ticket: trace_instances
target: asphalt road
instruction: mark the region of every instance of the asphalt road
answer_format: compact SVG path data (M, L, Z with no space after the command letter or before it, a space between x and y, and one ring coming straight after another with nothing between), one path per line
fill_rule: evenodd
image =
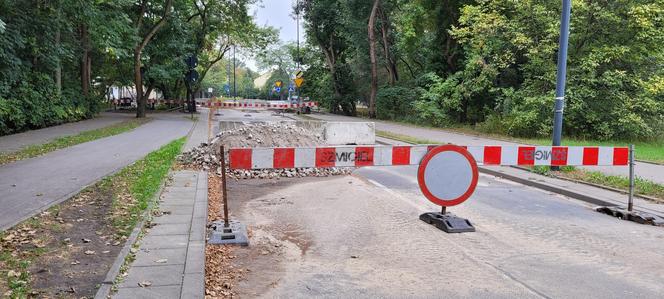
M415 177L415 166L398 167L367 167L355 171L353 175L322 178L230 181L231 215L248 225L252 235L250 247L235 249L234 265L246 273L235 287L241 297L280 298L615 298L660 298L664 290L664 229L622 221L596 212L584 203L482 174L477 191L469 201L448 211L472 220L478 232L461 234L447 234L419 220L419 213L440 210L420 194Z
M139 159L173 140L187 135L194 123L178 113L172 114L155 114L152 121L129 132L81 144L49 153L45 155L0 166L0 226L1 231L41 211L74 195L87 186Z
M439 142L444 142L462 145L514 145L515 143L504 141L469 135L454 133L439 129L432 129L399 124L390 122L375 121L377 130L385 131ZM635 174L640 177L657 183L664 184L664 165L658 165L649 163L637 162L635 166ZM585 167L589 170L598 171L610 175L628 176L629 172L628 167L619 167L595 166L593 167ZM367 119L328 114L311 114L310 116L318 119L332 121L367 121Z

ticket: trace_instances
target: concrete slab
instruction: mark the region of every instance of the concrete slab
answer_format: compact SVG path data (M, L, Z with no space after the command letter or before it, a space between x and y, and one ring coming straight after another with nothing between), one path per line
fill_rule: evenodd
M153 286L145 288L138 287L134 288L120 288L116 294L111 296L114 299L180 299L181 289L182 289L180 285L174 285L172 286L165 286L153 287Z
M140 248L149 250L160 249L179 248L187 246L189 239L189 235L147 235L141 242Z
M150 229L149 235L153 236L166 235L189 235L191 227L188 223L182 223L180 224L159 224Z
M185 274L183 281L180 298L195 299L200 298L204 298L204 293L199 290L204 290L205 286L204 275L203 273L196 273L194 274Z
M205 241L191 241L188 245L186 261L185 266L185 274L198 273L204 273L205 265L205 254L204 256L205 248Z
M148 250L150 251L139 250L136 254L136 259L131 265L135 267L146 266L153 266L176 265L184 265L186 260L187 248L182 247L180 248ZM156 261L164 261L158 264Z
M184 269L184 265L165 265L163 266L150 266L142 267L132 266L129 271L125 281L120 284L120 288L131 287L133 288L138 287L140 282L149 281L152 283L151 287L175 285L179 286L182 284L182 280Z
M169 212L173 215L192 215L193 211L193 204L191 205L161 205L159 206L159 210L163 212Z
M191 215L164 215L157 217L153 218L153 223L160 224L180 224L184 223L186 224L191 222Z

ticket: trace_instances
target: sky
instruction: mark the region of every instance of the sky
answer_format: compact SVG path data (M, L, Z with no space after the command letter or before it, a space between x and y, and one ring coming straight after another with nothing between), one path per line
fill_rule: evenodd
M279 30L280 34L279 34L281 42L297 41L297 31L296 20L291 16L292 12L292 8L295 4L296 0L259 0L258 3L252 5L250 12L254 17L255 23L260 26L271 26ZM250 58L246 58L245 62L247 66L254 70L257 70L256 64L254 60ZM300 19L300 41L302 44L304 37L302 19Z

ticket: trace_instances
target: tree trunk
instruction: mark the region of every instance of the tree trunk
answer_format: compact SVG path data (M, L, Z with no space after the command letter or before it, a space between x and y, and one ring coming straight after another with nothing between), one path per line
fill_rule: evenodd
M81 40L82 52L80 64L80 73L81 85L83 96L87 98L89 94L89 90L91 78L90 71L90 64L89 66L91 60L90 55L90 44L88 30L86 25L82 25L80 29L80 36Z
M141 69L140 71L141 65L141 50L137 47L134 51L134 80L135 86L136 96L135 96L137 104L137 113L136 118L142 118L146 116L146 102L144 99L143 91Z
M385 61L389 75L389 81L390 85L395 85L399 78L397 69L396 60L391 53L390 49L391 43L389 37L389 21L383 10L381 10L381 29L383 44L383 48L385 59Z
M377 68L375 48L375 23L376 15L380 0L374 0L374 2L368 23L369 52L370 56L371 66L371 86L368 111L370 118L376 118L376 106L377 82Z

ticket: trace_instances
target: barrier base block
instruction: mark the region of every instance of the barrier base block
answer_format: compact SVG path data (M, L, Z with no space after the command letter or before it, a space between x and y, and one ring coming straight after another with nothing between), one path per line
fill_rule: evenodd
M226 244L233 245L248 246L249 243L246 226L236 221L229 221L229 226L225 227L223 221L216 221L212 223L212 230L209 235L208 244L213 244L222 245Z
M475 232L475 228L467 219L459 217L451 213L430 212L428 213L421 214L419 218L423 221L429 224L433 225L439 229L448 233L456 233L471 232Z

